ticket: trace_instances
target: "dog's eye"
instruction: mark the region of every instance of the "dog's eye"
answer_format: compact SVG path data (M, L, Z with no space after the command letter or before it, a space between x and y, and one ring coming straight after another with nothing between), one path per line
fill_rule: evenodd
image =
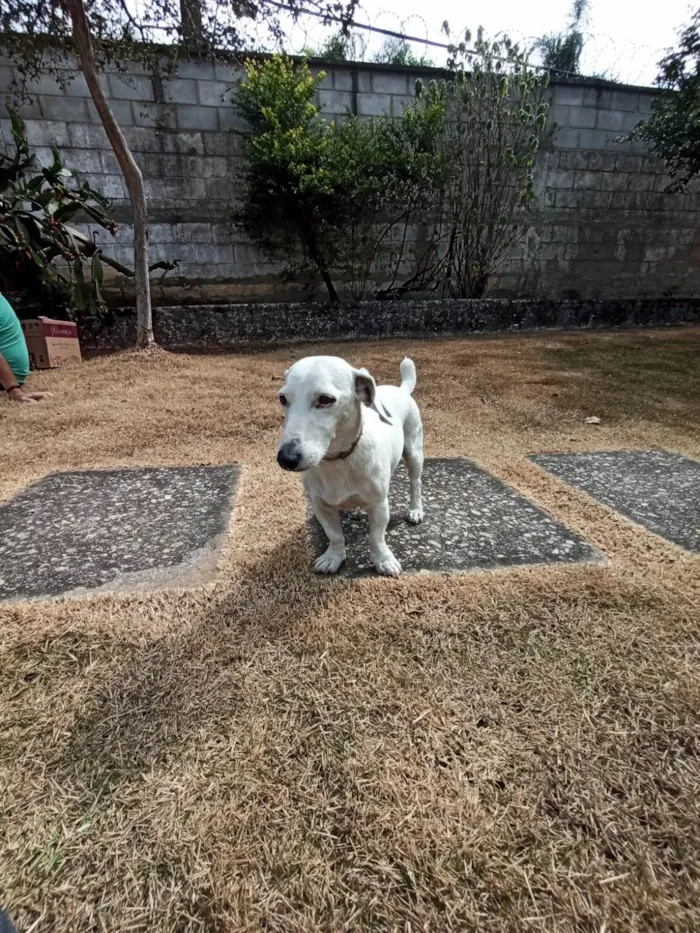
M317 402L318 407L330 407L335 403L336 399L330 396L326 395L320 395Z
M278 397L281 405L286 407L287 403L287 399L285 395L281 394Z

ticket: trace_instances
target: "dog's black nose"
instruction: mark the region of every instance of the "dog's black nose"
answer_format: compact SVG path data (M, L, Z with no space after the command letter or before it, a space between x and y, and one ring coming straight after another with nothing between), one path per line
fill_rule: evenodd
M285 470L294 471L298 468L302 458L301 449L300 445L298 441L293 441L283 445L278 451L277 460L278 464Z

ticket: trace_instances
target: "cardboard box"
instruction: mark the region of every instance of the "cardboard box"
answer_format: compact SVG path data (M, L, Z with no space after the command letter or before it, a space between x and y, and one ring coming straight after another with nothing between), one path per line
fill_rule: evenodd
M41 316L36 319L32 319L21 321L29 353L31 366L38 369L56 368L69 361L81 362L81 355L77 325L73 322L54 320Z

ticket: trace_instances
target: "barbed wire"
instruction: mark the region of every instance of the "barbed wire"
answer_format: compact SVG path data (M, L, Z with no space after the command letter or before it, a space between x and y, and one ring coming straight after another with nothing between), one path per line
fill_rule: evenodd
M583 73L547 68L534 59L536 42L540 37L525 34L517 30L508 30L508 36L530 52L531 66L537 70L546 70L561 77L581 78L583 74L633 84L638 83L651 84L655 76L655 67L666 51L664 47L654 47L629 41L620 50L618 41L608 34L586 30L582 59ZM350 27L351 34L360 37L364 33L407 42L411 47L420 49L426 57L432 48L447 53L451 43L434 39L424 18L416 13L403 19L393 10L382 10L372 16L364 7L361 16ZM290 24L283 49L293 54L301 54L309 49L322 47L334 33L334 27L317 23L321 17L316 11L302 10ZM370 40L361 41L362 53L358 60L365 59L371 44ZM390 29L378 23L389 17L397 23L398 28ZM280 0L267 0L276 8L289 11L289 6ZM326 19L337 23L336 34L342 22L341 18L327 15ZM421 23L421 31L410 28L414 21ZM442 67L446 63L437 61L435 66ZM415 35L419 31L424 35Z

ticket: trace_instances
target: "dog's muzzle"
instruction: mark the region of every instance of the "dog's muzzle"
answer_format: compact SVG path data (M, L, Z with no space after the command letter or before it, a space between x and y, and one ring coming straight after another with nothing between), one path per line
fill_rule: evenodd
M282 445L278 450L277 459L279 466L288 471L296 471L301 463L302 459L301 443L297 440L293 440Z

